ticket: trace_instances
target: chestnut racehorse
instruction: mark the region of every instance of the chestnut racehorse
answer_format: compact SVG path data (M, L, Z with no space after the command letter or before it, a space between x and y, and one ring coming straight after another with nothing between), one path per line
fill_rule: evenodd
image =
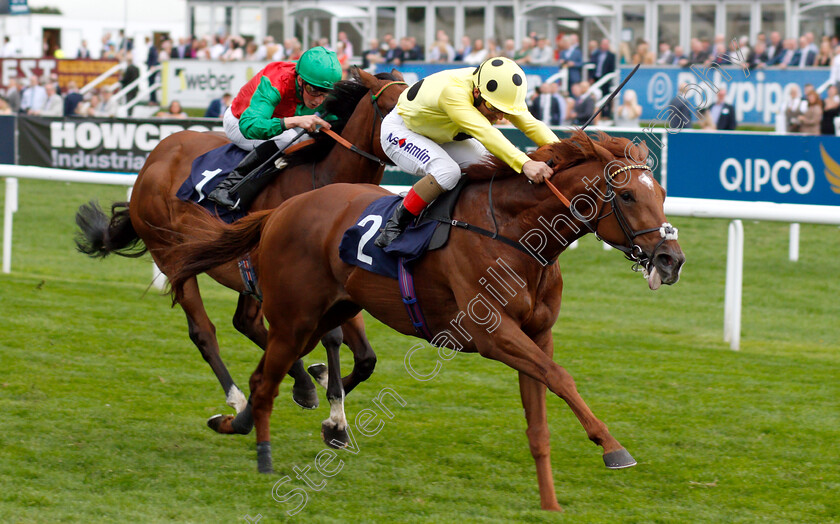
M173 269L173 261L168 248L189 237L194 227L210 215L197 205L177 199L174 194L188 177L193 160L202 154L227 143L228 139L221 134L184 131L168 136L152 151L137 178L129 203L121 202L113 203L110 218L94 203L81 206L76 219L81 231L77 239L79 250L93 257L103 257L113 253L125 256L140 256L148 250L161 271L168 276ZM250 208L252 212L276 207L289 197L334 182L379 184L387 158L381 148L379 134L382 117L393 108L405 85L398 71L374 76L354 68L354 81L339 82L326 102L328 111L340 118L332 128L361 151L376 156L379 162L335 144L334 139L318 134L314 145L287 156L288 165L258 197ZM196 278L184 281L178 301L186 314L190 337L213 370L225 392L228 404L238 412L245 408L246 399L234 382L221 359L215 329L204 308ZM344 391L349 391L372 373L376 358L365 336L361 315L346 319L343 328L325 336L329 363L338 362L337 351L343 339L354 352L354 370L343 382ZM233 320L234 327L265 350L267 336L260 303L250 295L241 294ZM304 407L315 408L318 401L314 386L300 361L289 372L295 379L293 394L296 402ZM241 293L244 287L236 262L207 268L207 273L218 282ZM329 370L340 380L340 367ZM213 427L215 417L208 422Z
M647 273L650 289L677 282L685 258L676 239L677 231L666 220L663 209L665 193L648 172L646 147L602 134L596 142L580 130L567 140L542 147L530 156L555 166L550 183L561 190L557 198L546 185L529 185L526 179L496 159L467 169L473 182L465 187L452 217L507 238L505 242L454 226L445 248L427 253L414 267L417 300L424 309L433 344L498 360L517 370L528 427L527 435L536 465L542 508L559 511L550 464L549 435L546 417L546 387L567 402L591 440L602 447L606 466L615 469L635 465L635 461L582 400L569 373L551 359L554 348L551 331L559 314L562 286L561 271L554 261L569 243L591 231L623 252ZM272 471L268 421L280 382L296 360L311 351L323 334L364 309L382 322L404 334L417 336L395 281L341 261L338 248L345 230L356 224L368 204L389 193L376 186L336 184L291 199L275 210L252 215L231 226L212 224L217 233L212 238L185 243L172 249L179 266L171 276L176 299L194 274L223 263L259 247L260 280L264 294L263 310L269 323L268 347L254 374L249 409L222 421L219 431L233 432L235 427L256 423L259 472ZM491 270L502 276L491 288L486 285Z

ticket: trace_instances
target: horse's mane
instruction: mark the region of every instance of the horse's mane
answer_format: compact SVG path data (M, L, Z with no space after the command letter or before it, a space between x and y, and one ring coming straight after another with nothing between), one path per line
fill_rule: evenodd
M570 137L542 147L528 156L534 160L545 161L552 159L558 170L567 169L590 160L601 159L611 156L615 158L624 158L628 152L627 147L631 141L625 138L611 136L601 131L593 138L580 129L574 129ZM478 181L491 179L495 175L496 180L518 174L503 161L493 156L486 161L469 166L464 173L469 179ZM635 159L643 162L647 157L648 152L646 146L638 146L641 151L634 156ZM606 150L607 156L599 148Z
M335 115L339 119L331 123L331 130L340 134L362 98L369 91L367 87L355 80L343 80L336 83L324 104L324 108L328 114ZM289 167L297 165L313 163L326 157L336 143L333 139L323 134L314 134L315 143L296 152L292 153L286 157ZM397 80L391 73L378 73L375 77L382 80Z

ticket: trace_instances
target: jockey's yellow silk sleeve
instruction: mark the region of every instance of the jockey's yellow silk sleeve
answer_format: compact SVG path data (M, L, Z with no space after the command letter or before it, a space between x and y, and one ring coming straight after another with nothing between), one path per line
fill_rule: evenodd
M451 142L458 133L466 133L479 141L493 154L521 173L523 164L529 160L528 156L517 148L473 106L473 76L474 68L464 68L441 72L431 75L402 93L397 106L397 110L408 128L439 143ZM558 140L548 127L529 115L516 118L519 128L530 138L540 145Z
M543 122L535 118L529 111L519 116L510 115L506 115L508 120L517 128L523 132L526 136L538 146L560 141L556 134Z
M274 111L281 100L280 92L273 86L267 77L262 77L258 86L251 98L250 103L240 117L239 122L239 127L243 136L248 139L255 139L266 140L286 131L283 118L273 118Z

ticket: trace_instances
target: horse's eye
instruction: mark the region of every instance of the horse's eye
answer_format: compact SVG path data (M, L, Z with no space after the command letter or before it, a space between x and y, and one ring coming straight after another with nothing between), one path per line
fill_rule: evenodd
M636 201L635 200L631 192L627 191L623 191L620 195L623 201L628 203L632 202Z

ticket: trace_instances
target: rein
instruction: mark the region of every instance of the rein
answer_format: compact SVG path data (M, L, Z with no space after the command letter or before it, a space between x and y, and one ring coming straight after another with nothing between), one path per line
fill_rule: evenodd
M650 233L658 231L661 237L659 242L652 251L653 255L665 241L671 239L677 239L678 230L666 222L660 226L637 231L632 229L621 207L615 199L616 194L613 180L617 174L635 169L649 170L649 166L638 164L621 166L606 177L607 189L607 200L611 205L611 211L598 217L594 222L585 218L573 207L568 199L548 180L544 180L549 188L560 201L569 209L573 216L585 225L596 237L612 247L624 253L625 257L634 263L632 269L637 272L647 267L651 259L645 255L643 249L634 241L638 237ZM616 220L630 247L609 241L600 236L597 231L600 221L611 214L615 214Z
M336 133L328 129L320 129L321 132L325 133L345 148L358 154L369 160L379 163L380 167L389 164L378 157L359 148ZM384 119L384 116L376 101L389 86L396 85L408 85L403 81L391 81L382 86L376 94L371 94L371 102L377 115L379 116L380 120ZM371 142L373 142L376 121L374 120L371 132Z
M661 237L659 243L654 247L652 254L656 252L665 241L678 238L678 229L666 222L660 226L642 230L634 231L627 220L622 209L615 199L615 186L613 182L614 177L623 172L635 169L649 170L648 165L626 165L610 173L607 179L607 199L611 204L611 211L598 217L594 222L585 218L572 206L570 201L563 194L550 180L546 179L545 183L556 197L568 208L574 217L585 225L589 231L599 239L623 253L628 260L634 262L632 269L637 272L647 268L650 262L650 258L645 256L643 249L634 241L637 237L658 231ZM492 202L492 184L495 177L495 172L490 181L488 196L490 212L493 219L495 231L490 231L468 223L453 219L447 220L436 217L427 217L432 219L471 231L501 242L529 255L539 261L537 257L519 242L506 237L499 234ZM615 214L618 223L630 247L614 243L605 239L599 235L597 230L601 220L612 214Z

